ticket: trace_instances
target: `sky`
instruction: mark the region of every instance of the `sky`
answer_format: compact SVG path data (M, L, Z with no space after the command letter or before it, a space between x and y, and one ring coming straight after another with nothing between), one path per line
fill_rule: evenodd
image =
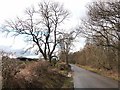
M14 20L17 16L19 17L24 16L24 10L29 7L33 5L37 5L40 2L44 0L0 0L0 28L5 22L5 20ZM92 1L93 0L51 0L53 1L57 1L65 5L64 6L64 7L69 10L71 14L69 20L65 23L63 27L67 30L71 30L69 29L73 28L80 23L80 19L85 17L86 13L86 5ZM5 37L5 35L0 32L0 50L13 51L19 53L22 51L23 51L23 49L26 45L25 41L24 43L24 38L22 37L18 37L14 39L15 38L8 36L9 37ZM79 38L75 44L75 48L74 46L73 51L77 51L84 47L85 41L85 39L81 38Z

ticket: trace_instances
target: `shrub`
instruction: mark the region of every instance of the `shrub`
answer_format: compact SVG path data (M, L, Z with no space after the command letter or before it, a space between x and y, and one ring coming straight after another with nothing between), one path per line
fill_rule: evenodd
M71 70L70 65L66 65L66 63L62 62L60 64L59 62L57 66L59 70L65 70L70 71Z
M58 88L62 87L62 83L63 84L66 77L65 77L56 71L52 69L52 68L49 62L45 61L41 61L33 62L26 64L25 64L24 68L21 68L21 67L23 63L24 62L14 60L14 61L10 59L4 58L3 61L5 61L4 64L5 66L4 67L3 74L5 75L3 81L4 82L3 85L3 90L7 89L5 88L13 89L11 88L15 88L19 89L24 88L25 90L31 88ZM13 72L17 72L16 74ZM17 70L15 68L16 66ZM10 67L12 68L9 68Z
M2 79L3 86L4 87L2 88L7 87L11 86L12 88L11 84L12 82L12 85L15 84L13 83L14 79L13 77L19 72L20 72L20 69L25 68L25 66L24 62L20 61L18 61L15 59L11 59L8 57L3 57L2 60L2 73L3 81Z

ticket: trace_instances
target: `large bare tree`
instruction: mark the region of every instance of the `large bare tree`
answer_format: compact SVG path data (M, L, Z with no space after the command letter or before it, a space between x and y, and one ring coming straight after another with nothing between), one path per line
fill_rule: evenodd
M59 36L60 28L59 30L59 25L64 22L65 19L68 18L69 14L68 10L64 9L63 5L62 5L57 2L42 2L38 4L38 9L35 9L35 7L28 8L26 9L24 19L22 18L23 19L16 17L18 18L14 21L7 21L6 25L4 27L4 31L7 31L9 33L13 32L14 33L13 35L15 36L22 35L26 37L24 38L28 43L30 42L32 46L27 49L28 50L37 46L36 53L41 53L45 60L49 60L51 62L52 55L56 48L57 42L58 44L57 40Z

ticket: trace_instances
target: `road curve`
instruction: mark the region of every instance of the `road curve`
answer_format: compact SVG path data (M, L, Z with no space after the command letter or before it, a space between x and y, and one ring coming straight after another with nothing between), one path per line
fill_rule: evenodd
M73 76L74 88L118 88L118 82L114 80L104 77L92 72L88 71L84 69L80 68L79 67L72 64L71 63L71 68L73 72Z

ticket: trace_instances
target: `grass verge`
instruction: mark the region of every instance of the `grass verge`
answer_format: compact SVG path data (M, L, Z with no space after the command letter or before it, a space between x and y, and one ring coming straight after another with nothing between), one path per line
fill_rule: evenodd
M94 68L90 66L88 66L76 65L82 68L90 71L101 75L115 80L120 81L119 77L118 76L118 72L115 72L111 70L108 71L104 69L100 69Z
M58 62L57 69L58 67L58 72L66 77L66 79L64 81L62 88L68 88L72 90L74 90L73 79L72 75L71 66L69 64L68 66L63 62L59 63Z
M63 85L62 88L69 88L74 89L73 83L73 79L74 78L70 77L65 80Z

